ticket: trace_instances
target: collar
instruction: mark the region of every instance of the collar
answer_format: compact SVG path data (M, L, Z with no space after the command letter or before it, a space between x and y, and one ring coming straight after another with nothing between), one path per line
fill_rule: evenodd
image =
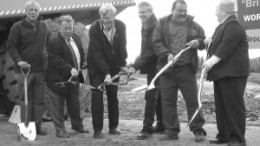
M105 30L106 27L104 26L101 20L99 20L100 28L101 30ZM115 28L115 21L114 24L111 28Z
M153 26L154 22L158 21L157 20L156 16L153 14L152 14L150 18L149 18L147 22L143 23L142 22L142 26L144 29L148 29Z
M235 15L231 15L222 20L223 21L219 24L223 24L227 19L236 18L236 16Z

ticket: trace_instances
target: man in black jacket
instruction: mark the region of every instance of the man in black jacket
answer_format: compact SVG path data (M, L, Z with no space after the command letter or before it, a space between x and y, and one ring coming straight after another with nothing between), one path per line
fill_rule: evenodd
M216 29L212 37L212 42L210 46L208 51L209 59L205 63L204 67L208 73L207 79L214 82L214 94L216 110L216 117L218 133L215 140L210 140L210 143L217 144L229 143L228 146L246 146L245 133L245 105L243 97L249 73L249 64L248 45L246 33L244 29L237 20L235 13L235 4L230 0L224 0L219 3L216 14L220 25Z
M139 16L142 22L142 28L141 33L142 35L141 52L140 56L138 56L135 62L129 70L133 73L140 69L140 73L143 74L147 74L147 84L149 85L153 78L156 74L156 69L157 57L154 52L153 48L152 39L153 31L158 22L158 21L153 12L153 8L151 4L148 2L142 2L138 4L139 12ZM159 90L155 90L155 92L150 92L154 95L149 94L145 94L145 98L146 102L145 109L143 125L143 128L140 135L137 136L137 139L140 140L151 138L153 132L162 133L165 131L164 127L162 115L162 110L161 99L160 95ZM157 122L157 126L153 128L154 116L156 112ZM159 81L156 81L156 86L158 86Z
M17 77L20 100L24 100L24 77L21 72L22 67L24 69L30 67L30 72L27 78L28 86L28 121L35 121L36 125L37 135L48 135L41 127L42 116L45 110L44 99L44 95L45 77L47 65L47 57L46 44L48 40L49 35L47 25L40 19L39 14L40 6L38 2L34 1L27 1L25 5L25 12L26 16L20 21L14 24L11 29L7 43L7 47L10 55L14 61L14 66ZM22 111L21 117L23 122L25 117L25 110L21 103Z
M120 133L117 129L119 122L119 111L117 95L118 87L119 86L109 85L111 81L111 76L118 74L120 70L123 71L127 71L125 67L126 63L127 54L126 49L126 28L124 23L120 21L115 19L116 11L115 7L110 4L104 4L99 8L100 19L92 23L89 32L90 41L87 60L88 60L88 68L90 83L92 86L97 87L106 81L106 88L108 109L109 129L109 133L113 135L119 135ZM104 109L103 98L103 93L99 90L92 90L92 105L91 109L92 115L92 121L94 132L93 138L103 138L104 136L101 132L103 128ZM119 79L113 80L118 81Z
M160 87L162 99L163 119L165 126L165 136L160 139L163 140L170 140L178 139L178 133L180 132L180 128L177 111L177 106L178 90L180 90L186 103L187 108L188 120L190 120L192 116L198 107L197 96L197 85L196 74L198 66L198 59L197 48L203 49L202 48L203 45L199 46L199 40L204 40L205 36L203 28L198 24L194 21L192 16L187 15L187 3L183 0L176 0L172 6L172 14L161 19L159 24L155 28L153 36L153 40L155 52L158 56L157 68L160 69L168 62L174 60L174 56L187 46L190 46L191 48L183 53L182 54L173 66L168 69L161 75L160 80ZM205 121L201 110L195 118L193 122L189 125L190 131L192 131L195 136L195 141L198 142L205 140L206 132L203 128Z
M84 66L86 64L83 50L80 38L77 35L73 34L73 27L74 21L72 17L68 15L64 15L59 18L59 22L60 28L59 33L55 36L51 38L47 45L48 57L49 62L47 70L46 81L47 88L50 100L50 109L52 116L53 121L56 131L56 136L60 138L68 138L70 137L65 128L64 123L64 110L65 100L67 107L71 122L72 129L80 133L90 133L84 129L82 122L83 120L80 116L80 106L78 97L79 95L79 86L78 82L83 82L83 77L81 72L79 72ZM72 82L68 82L69 79Z

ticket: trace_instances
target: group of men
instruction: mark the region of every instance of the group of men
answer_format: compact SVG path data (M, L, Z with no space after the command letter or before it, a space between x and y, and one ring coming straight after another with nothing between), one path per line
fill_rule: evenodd
M141 33L142 37L141 52L134 63L129 69L125 67L127 55L126 44L126 26L122 21L115 19L117 11L113 5L109 4L102 5L99 10L100 19L93 22L89 30L90 40L87 57L85 57L80 38L73 33L74 19L68 15L60 16L59 21L60 30L56 36L49 38L46 24L40 20L39 14L40 4L35 1L28 1L25 5L25 16L22 21L15 23L11 29L7 45L9 52L15 63L21 99L23 99L23 76L20 72L30 67L30 73L28 77L29 121L36 121L37 135L44 135L48 134L41 128L41 119L44 109L44 86L46 80L47 89L50 96L50 108L57 137L66 138L71 137L64 127L64 104L67 103L68 112L71 120L71 128L80 133L90 133L84 129L80 115L79 102L78 98L79 82L83 82L82 69L88 68L90 85L96 88L92 90L91 110L94 138L105 138L102 132L104 115L103 91L99 90L98 86L104 83L106 90L108 108L109 134L120 135L118 128L119 122L119 111L117 93L119 87L110 83L118 82L120 78L113 78L121 72L135 73L138 69L143 74L147 74L147 84L149 84L157 72L169 62L174 61L173 65L163 72L156 84L160 88L151 95L145 97L146 101L143 128L136 139L141 140L152 138L152 133L164 133L160 140L176 140L180 131L177 109L178 89L183 95L187 107L188 121L192 117L198 107L197 98L197 86L196 73L198 69L198 58L197 49L202 50L206 48L208 58L202 67L208 75L207 79L214 82L214 93L218 133L215 140L210 140L210 143L219 144L228 143L229 146L245 146L245 109L243 96L249 71L248 45L245 31L236 19L234 2L230 0L222 0L217 7L216 14L220 24L216 29L211 40L206 39L203 28L193 20L193 17L187 14L187 3L183 0L175 0L172 5L171 14L158 20L153 12L153 6L148 2L141 2L138 6L139 16L142 23ZM195 136L195 142L203 142L207 133L203 128L205 121L201 110L189 126L190 130ZM174 58L180 51L188 47L178 59ZM153 127L155 113L157 120L157 125Z

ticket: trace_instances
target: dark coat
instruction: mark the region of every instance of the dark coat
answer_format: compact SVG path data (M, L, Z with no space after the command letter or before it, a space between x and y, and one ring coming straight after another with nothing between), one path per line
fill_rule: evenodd
M247 77L249 74L249 64L248 45L246 33L244 29L239 23L236 18L236 16L230 16L230 17L217 27L214 34L213 33L212 42L208 52L210 58L212 55L216 55L216 56L221 58L222 60L218 63L209 71L207 79L211 81L217 80L221 78L228 77Z
M21 21L17 22L12 26L7 43L7 47L9 51L10 56L11 56L15 63L14 66L16 72L20 72L20 67L16 64L20 61L24 61L28 62L31 66L31 72L40 72L44 71L45 73L47 66L47 57L46 44L48 40L49 36L49 32L46 23L43 22L39 16L38 20L34 26L30 23L26 21L24 17Z
M89 34L90 40L88 54L87 58L88 66L88 70L89 74L93 75L100 74L105 77L105 75L110 74L115 74L119 72L120 68L126 65L127 52L126 49L126 29L125 25L122 21L116 20L115 21L114 25L116 30L115 33L113 41L113 45L110 44L108 40L103 31L103 25L102 25L100 20L96 20L98 21L93 22L89 30Z
M167 58L169 53L171 53L170 38L169 22L172 16L172 14L161 19L160 20L154 31L153 38L154 48L155 52L158 56L157 68L160 70L162 67L166 65L168 61ZM205 39L205 34L203 29L199 24L192 20L195 18L191 16L188 16L187 21L187 39L186 37L187 43L192 40L195 39L199 40L200 41ZM198 56L197 51L196 49L192 49L192 55L191 64L194 71L197 72L198 66ZM204 44L200 45L198 49L203 49L204 45L202 45ZM167 70L163 73L167 73L169 70L167 72Z
M153 46L152 39L153 32L155 27L158 23L158 21L154 14L153 14L150 19L149 19L147 28L142 27L142 28L141 32L142 36L141 53L135 61L133 65L132 65L136 70L140 69L140 73L143 74L155 73L156 71L157 56L156 55L154 52Z
M71 70L72 68L76 68L74 65L72 55L70 49L67 44L63 37L62 37L60 33L57 34L57 35L51 38L47 45L48 57L48 65L46 79L46 83L48 87L52 90L59 92L63 92L68 90L64 88L60 88L59 82L66 82L71 76ZM79 51L81 59L81 65L80 63L81 68L83 67L83 63L85 62L83 49L82 46L80 39L77 35L73 34L73 36L72 37ZM80 75L75 80L82 82L83 82L83 78L81 72Z

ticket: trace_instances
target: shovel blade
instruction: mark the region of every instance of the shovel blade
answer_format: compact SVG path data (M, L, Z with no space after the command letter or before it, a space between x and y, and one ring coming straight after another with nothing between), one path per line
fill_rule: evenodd
M21 141L35 141L37 133L36 132L36 127L35 122L29 122L27 126L25 123L19 123L17 124L18 132L18 136Z
M8 121L9 122L15 124L21 123L21 110L19 105L15 105L11 115Z
M144 85L140 86L136 88L132 89L131 93L132 92L139 92L147 89L148 87L148 85Z

